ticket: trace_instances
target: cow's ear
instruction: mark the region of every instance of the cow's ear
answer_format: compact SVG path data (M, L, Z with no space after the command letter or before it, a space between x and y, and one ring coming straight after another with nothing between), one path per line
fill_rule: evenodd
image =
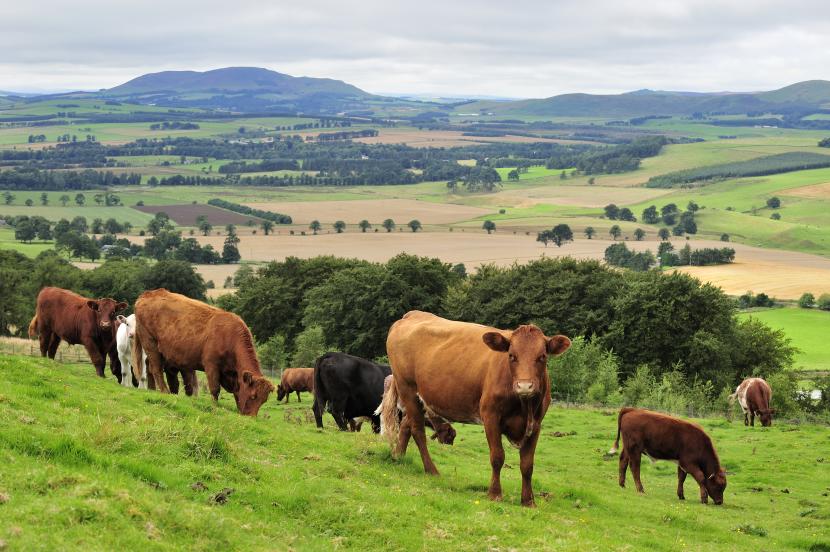
M494 351L505 352L509 350L510 342L508 339L498 332L486 332L482 338L485 344Z
M129 305L127 302L120 302L116 304L115 309L116 312L125 310Z
M122 315L118 315L116 318L120 323L125 324L127 323L127 319L126 317Z
M571 343L570 339L567 336L557 335L550 338L547 343L547 351L551 354L558 355L563 353L570 347Z
M243 382L249 385L251 385L253 381L253 374L249 371L244 371L243 374Z
M87 302L87 306L94 311L98 311L99 310L99 306L97 302L97 301L90 300L88 301Z

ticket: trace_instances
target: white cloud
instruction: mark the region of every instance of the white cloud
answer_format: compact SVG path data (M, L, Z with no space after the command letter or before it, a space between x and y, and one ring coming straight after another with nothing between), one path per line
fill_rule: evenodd
M700 90L769 90L799 80L830 77L830 51L824 46L830 31L830 3L820 0L665 0L661 2L624 0L478 2L425 0L415 3L389 0L280 2L243 0L233 2L153 0L132 3L95 0L34 0L28 3L3 2L0 16L0 89L93 89L112 86L144 73L169 69L207 69L233 65L261 66L290 74L338 78L372 92L395 91L540 97L573 91L610 93L640 88Z

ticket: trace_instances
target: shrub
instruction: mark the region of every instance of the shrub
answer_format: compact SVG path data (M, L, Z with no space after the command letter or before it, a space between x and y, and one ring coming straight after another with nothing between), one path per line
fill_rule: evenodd
M817 301L817 307L822 310L830 311L830 294L825 293L820 295Z
M784 416L797 417L803 414L798 403L799 390L797 376L794 372L785 372L783 371L775 374L769 375L765 378L773 390L770 407L776 410L776 416Z
M562 356L550 358L549 369L551 379L552 395L555 399L571 402L583 402L588 401L607 405L610 398L614 398L619 403L618 362L613 353L582 337L577 337L572 340L571 346Z
M258 343L256 347L260 363L263 369L275 372L281 370L285 367L286 361L285 338L280 335L274 335L262 343Z
M799 299L798 303L799 307L804 308L813 308L816 302L815 297L812 293L806 292Z
M297 367L311 367L315 365L316 359L325 353L328 349L322 327L314 325L307 328L298 334L295 340L295 350L291 360L291 365Z

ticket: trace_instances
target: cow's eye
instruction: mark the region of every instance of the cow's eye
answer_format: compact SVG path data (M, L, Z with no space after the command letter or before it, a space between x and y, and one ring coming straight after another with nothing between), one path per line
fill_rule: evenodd
M517 359L515 355L511 353L509 353L509 358L510 362L516 362Z

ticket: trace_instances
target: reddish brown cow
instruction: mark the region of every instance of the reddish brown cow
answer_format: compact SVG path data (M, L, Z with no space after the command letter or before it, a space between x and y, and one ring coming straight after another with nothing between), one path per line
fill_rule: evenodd
M133 366L140 366L142 352L146 353L149 363L149 372L158 390L164 393L169 392L163 373L181 371L186 385L195 391L196 370L205 371L209 389L215 401L219 399L220 386L234 395L239 410L242 414L256 416L260 407L275 387L262 375L250 331L243 321L236 315L163 289L144 292L136 303L135 310L137 325L133 350Z
M737 398L742 409L745 415L745 425L754 425L755 415L759 416L761 420L762 426L767 427L772 425L772 416L776 411L769 408L772 392L768 383L761 378L747 378L738 386L735 393L729 397L732 402Z
M300 392L313 392L314 382L314 368L286 368L283 372L279 383L277 387L277 400L280 401L285 397L286 403L290 402L290 394L296 391L298 402L301 402Z
M678 481L677 494L680 500L685 500L683 486L688 473L699 483L701 502L706 503L710 495L717 506L723 503L723 491L726 487L726 472L721 466L716 452L710 438L700 426L674 417L642 409L621 408L618 418L618 430L617 437L609 454L615 454L619 447L619 439L622 434L624 447L620 455L619 466L619 486L625 487L626 468L630 465L637 491L643 493L644 489L640 480L640 460L643 453L654 459L675 461L678 465Z
M124 302L117 302L111 298L89 299L67 290L53 287L44 287L37 296L36 313L29 326L29 337L39 336L40 350L42 355L54 359L61 340L71 344L81 344L86 348L98 376L103 377L107 354L110 360L112 374L121 382L121 370L115 346L116 325L115 321L117 313L127 308L128 304Z
M394 389L406 414L406 423L401 423L398 443L393 453L396 457L404 454L410 437L415 438L426 473L437 475L437 470L428 452L424 426L425 410L451 422L483 424L489 446L492 475L488 495L493 500L501 500L500 472L504 463L503 434L520 449L520 468L522 476L522 505L535 506L531 483L535 450L542 422L550 402L550 382L546 368L549 354L562 354L570 345L570 340L563 336L546 337L538 327L531 325L520 326L515 330L500 330L480 325L446 320L425 312L411 311L391 327L387 340L387 351L395 380ZM392 421L389 431L398 429Z

